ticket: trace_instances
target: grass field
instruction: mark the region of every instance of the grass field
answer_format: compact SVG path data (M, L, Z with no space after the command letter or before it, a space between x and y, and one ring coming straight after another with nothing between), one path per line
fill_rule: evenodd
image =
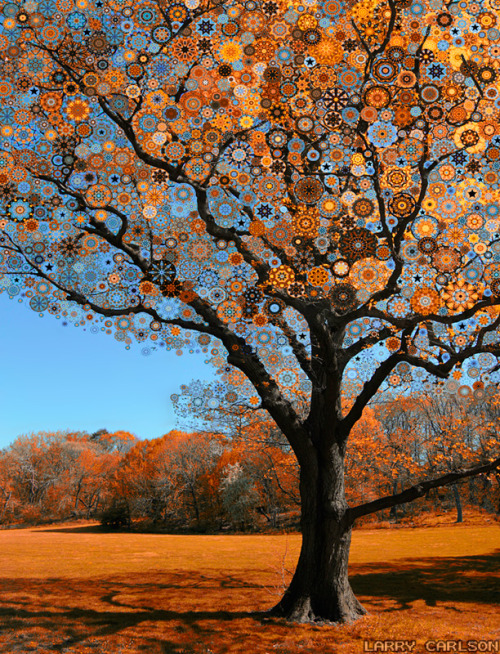
M293 568L301 542L298 535L249 535L189 536L101 533L95 526L62 526L0 531L0 651L10 654L21 652L86 652L121 654L194 653L199 654L235 652L254 654L295 652L325 654L363 653L378 639L417 640L416 652L425 652L424 642L433 639L491 639L500 641L499 598L500 526L493 524L388 530L359 530L353 536L350 570L353 588L371 614L350 626L330 627L288 625L279 620L263 621L258 612L270 607L279 597L289 569Z

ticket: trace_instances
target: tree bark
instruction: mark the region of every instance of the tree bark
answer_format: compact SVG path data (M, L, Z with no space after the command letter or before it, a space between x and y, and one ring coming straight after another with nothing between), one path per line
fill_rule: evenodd
M456 523L462 523L463 521L463 516L461 500L460 495L458 488L456 484L452 484L452 488L456 507L457 513Z
M298 563L293 578L281 601L271 610L271 614L296 622L328 622L339 623L352 622L366 613L352 591L348 578L348 561L352 526L344 493L343 455L336 444L325 454L314 452L307 464L301 466L300 489L302 504L301 524L302 545Z
M8 504L10 500L12 495L12 491L9 491L8 495L7 493L8 492L4 491L3 492L4 497L2 510L0 514L0 525L3 521L3 519L7 511Z
M395 523L398 523L397 505L395 505L391 507L389 514L389 519L394 519ZM398 482L399 481L395 480L393 482L393 495L397 495L397 490Z

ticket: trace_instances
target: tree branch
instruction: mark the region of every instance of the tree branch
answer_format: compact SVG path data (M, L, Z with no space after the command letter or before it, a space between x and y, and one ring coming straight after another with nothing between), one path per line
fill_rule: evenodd
M349 519L352 524L360 516L367 515L394 506L414 501L414 500L424 496L429 490L451 484L461 479L491 472L500 468L500 457L486 464L481 464L472 468L452 472L438 478L422 482L411 487L397 494L383 497L376 500L359 505L349 509Z
M302 369L312 382L313 374L311 365L311 361L305 346L298 339L296 334L289 326L284 319L280 319L279 317L271 317L270 322L281 330L288 341L299 364Z

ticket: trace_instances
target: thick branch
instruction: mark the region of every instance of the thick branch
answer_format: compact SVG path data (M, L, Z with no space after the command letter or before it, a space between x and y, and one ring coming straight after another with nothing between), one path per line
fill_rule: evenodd
M241 370L253 385L261 399L262 407L267 410L278 426L287 437L299 461L304 461L307 456L312 445L308 433L293 406L283 395L277 383L270 375L256 353L247 346L245 340L234 333L218 316L215 310L207 303L197 296L188 303L209 326L211 333L222 342L228 353L227 362Z
M349 516L351 523L361 516L366 515L394 506L410 502L424 496L429 490L451 484L461 479L487 473L496 470L500 467L500 458L498 458L486 464L482 464L468 469L452 472L438 478L422 482L413 486L398 494L383 497L373 501L365 503L349 509Z
M344 433L346 438L354 425L361 417L363 410L378 390L393 369L402 359L402 353L394 353L381 363L371 378L364 384L363 388L349 412L343 419L340 424L341 428Z

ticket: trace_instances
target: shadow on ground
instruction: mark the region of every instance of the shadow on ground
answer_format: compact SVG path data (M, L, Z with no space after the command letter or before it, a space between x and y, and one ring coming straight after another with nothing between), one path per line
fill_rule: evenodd
M96 524L77 526L70 526L66 527L62 526L49 528L37 529L38 532L59 533L67 534L88 533L94 533L98 534L109 533L131 533L130 531L113 529L115 530L108 529L97 523Z
M500 599L498 577L494 576L500 572L500 549L486 555L449 558L448 557L436 558L406 559L390 565L364 564L360 573L354 565L351 571L351 584L356 594L365 597L382 597L396 600L399 609L408 608L409 604L416 600L424 600L428 606L435 606L437 602L471 602L498 603Z
M237 574L194 574L189 571L180 571L174 574L155 571L150 574L138 574L82 579L5 579L0 591L0 630L14 635L34 626L58 635L51 650L63 652L90 637L99 638L126 633L147 633L148 629L163 629L168 622L169 632L205 642L221 630L237 638L239 633L254 633L265 626L263 620L266 614L262 612L220 610L232 606L264 608L272 606L274 600L255 575ZM500 600L496 573L500 568L500 549L488 555L448 558L403 559L396 564L352 565L351 580L354 591L370 609L370 602L377 612L392 612L408 609L413 601L422 600L432 608L437 602L454 603L468 602L492 604ZM162 652L178 654L190 652L189 647L163 640ZM25 651L12 646L9 652ZM391 600L380 605L380 600Z

